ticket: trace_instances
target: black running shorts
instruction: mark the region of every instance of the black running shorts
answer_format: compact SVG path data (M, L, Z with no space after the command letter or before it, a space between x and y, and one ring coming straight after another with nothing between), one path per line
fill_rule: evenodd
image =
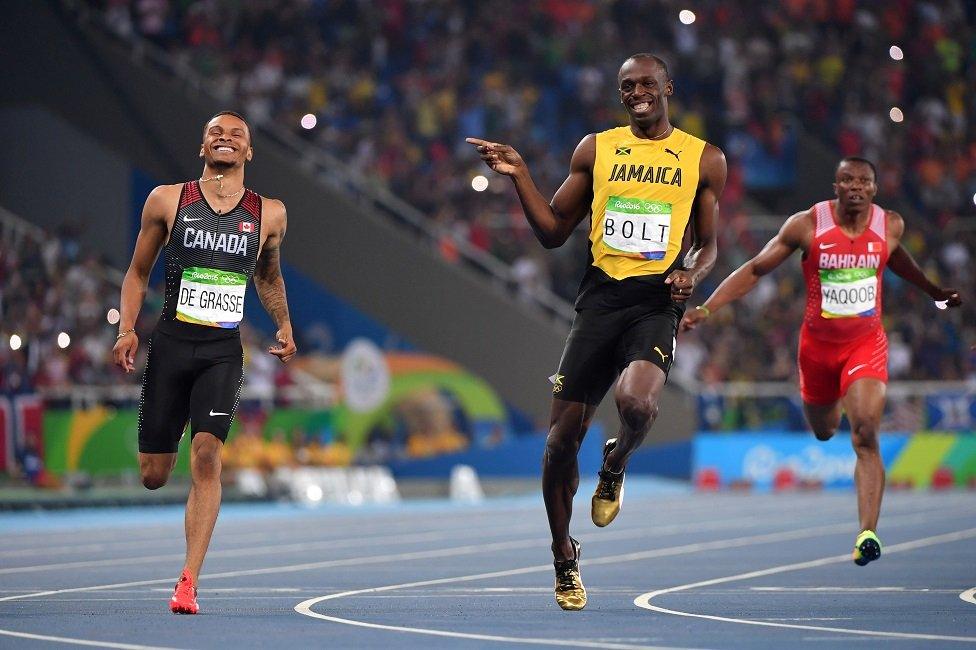
M239 335L207 341L191 341L163 333L157 329L149 339L148 359L144 377L139 412L139 451L145 453L175 453L189 421L191 437L201 431L208 432L222 440L226 440L239 398L243 375L243 353Z
M578 310L565 346L556 376L551 379L553 383L553 397L557 399L598 405L620 372L635 360L646 360L658 366L667 374L673 362L677 328L684 311L683 305L669 301L666 305L637 305L612 310L598 309L584 309Z

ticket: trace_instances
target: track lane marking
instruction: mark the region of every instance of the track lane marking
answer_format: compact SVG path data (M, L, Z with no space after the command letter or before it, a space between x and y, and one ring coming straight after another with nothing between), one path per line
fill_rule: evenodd
M19 540L15 545L28 547L15 550L0 550L0 557L35 555L46 553L89 552L119 548L129 549L140 546L158 546L169 547L172 541L155 536L149 539L128 540L123 542L110 542L88 543L84 546L74 545L67 546L39 547L27 540ZM218 544L226 541L235 543L245 540L253 540L269 542L279 538L295 538L295 528L290 527L287 533L274 534L262 533L240 533L228 527L241 522L234 521L229 524L224 524L215 532L213 544ZM416 522L409 519L393 525L371 525L358 539L373 539L366 534L372 532L388 534L393 529L410 529L414 535L427 534L443 534L469 531L473 529L470 523L448 528L436 528L426 531L416 532ZM753 519L758 515L771 512L778 513L783 509L780 505L776 507L728 508L722 510L723 514L731 515L740 510L747 513ZM349 538L335 537L305 543L343 543ZM682 511L683 515L696 514L707 509L703 507L690 507ZM538 526L533 524L521 526L507 526L508 531L520 529L530 530ZM166 527L157 526L149 528L165 530L182 525L182 521ZM322 527L309 525L298 527L303 533L306 529L317 530ZM830 508L824 506L822 515L834 514ZM147 531L145 526L131 526L134 530ZM238 551L245 547L238 547L216 552ZM498 525L479 528L496 529ZM47 539L52 535L46 534L40 539ZM64 563L60 563L58 568L63 568ZM213 550L207 557L214 556ZM693 525L692 520L685 525ZM665 511L674 510L665 507ZM487 514L495 514L494 510ZM51 531L55 533L65 531ZM35 565L40 567L49 565Z
M959 594L959 598L966 602L976 604L976 587L972 588Z
M311 608L319 603L357 595L381 593L394 590L496 578L552 570L551 563L514 569L359 589L321 596L300 602L294 609L299 614L335 623L367 628L426 635L539 645L553 645L582 644L581 640L543 640L526 637L501 637L490 635L477 635L427 628L400 626L372 623L314 612ZM850 522L841 522L785 531L688 544L604 557L586 561L585 566L599 565L690 554L702 551L726 549L806 538L814 534L829 534L846 531L850 528ZM887 525L910 522L904 520L916 520L922 515L907 515L899 518L895 517L896 522L886 521ZM931 517L923 517L920 521L930 521ZM610 647L606 646L585 646L590 647Z
M674 534L726 528L745 528L752 524L761 525L769 522L760 513L744 517L732 517L711 522L681 523L653 526L634 527L601 533L599 541L619 540L649 535ZM360 546L372 543L384 543L386 539L356 537L289 544L275 544L219 550L208 553L208 559L266 554L279 554L291 551L295 552ZM184 553L54 563L4 568L0 569L0 575L71 569L178 561L184 559ZM479 535L484 528L495 530L496 526L487 526L478 529L464 528L450 528L447 534L438 530L406 535L399 538L403 541L424 542ZM916 511L909 514L896 515L886 518L886 523L930 515L929 511ZM534 530L536 523L509 527L505 532ZM523 540L532 545L536 544L537 538Z
M275 573L301 571L332 566L347 566L357 563L371 563L378 560L375 556L337 561L330 561L207 574L200 577L204 579L228 578ZM72 593L161 584L172 584L172 578L157 579L34 592L0 598L0 602L25 599L65 593ZM587 562L595 565L673 555L717 548L715 544L724 540L632 553L615 558L603 558ZM93 646L127 648L141 650L144 646L59 637L53 637L0 629L0 635ZM810 533L818 530L827 534L834 531L847 528L848 524L837 523L786 532L787 538L804 537ZM473 547L458 547L434 551L424 554L430 557L441 557L461 554L457 550ZM784 533L770 533L750 537L758 543L775 540ZM409 555L411 559L416 559L417 553L383 556L390 561L403 559L403 555ZM906 524L926 513L916 513L899 517ZM732 543L728 548L744 545L742 537L723 541ZM596 541L609 541L614 533L602 532ZM527 567L531 571L551 571L551 566L547 564L539 567ZM696 528L694 524L683 523L674 525L686 531ZM485 546L475 546L476 552L484 552ZM633 529L619 532L626 534L632 533ZM559 640L559 644L565 644L566 640ZM702 530L706 527L699 525Z
M732 528L746 528L750 526L760 526L768 523L768 519L760 515L732 517L708 522L686 523L633 527L602 533L599 541L625 540L633 538ZM285 552L299 552L313 550L363 546L375 543L386 543L386 539L356 537L289 544L279 544L219 550L208 553L207 559L266 554L281 554ZM129 557L23 566L0 569L0 575L45 571L110 566L184 560L185 554L173 554ZM448 534L432 531L397 537L398 542L425 542L485 535L484 529L497 530L497 526L488 526L476 529L464 528L450 529ZM540 526L535 523L508 527L504 533L538 530L542 532ZM504 543L523 543L534 547L538 542L538 536ZM915 512L907 517L919 517L927 513Z
M851 561L850 554L845 554L773 567L765 569L697 582L645 593L634 599L634 604L641 608L666 614L732 623L782 628L786 628L869 636L878 636L892 638L965 642L976 642L976 637L971 637L897 632L779 623L761 620L718 616L670 609L652 604L650 600L662 595L698 588L822 566ZM885 554L914 550L942 543L964 540L976 537L976 527L887 546L883 549Z
M46 641L79 645L118 649L123 650L179 650L175 648L160 646L151 646L103 641L96 641L66 637L42 635L4 630L0 629L0 635L33 640Z
M316 569L445 557L473 554L493 550L501 551L535 547L539 544L538 537L485 544L468 545L423 551L356 557L307 563L282 565L205 574L200 576L201 580L239 577L304 571ZM647 537L648 528L655 528L659 532L663 530L678 532L697 532L742 527L742 520L733 518L689 525L681 524L603 532L599 536L599 542L626 539L630 537ZM162 584L175 584L174 577L51 590L47 590L1 597L0 602L42 597L67 593L96 591ZM912 517L924 516L920 513Z

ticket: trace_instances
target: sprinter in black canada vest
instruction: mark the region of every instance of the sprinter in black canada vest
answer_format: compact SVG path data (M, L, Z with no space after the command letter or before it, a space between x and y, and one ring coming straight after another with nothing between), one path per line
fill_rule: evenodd
M187 503L185 564L169 606L174 613L195 614L199 609L196 599L198 577L215 524L221 499L221 451L238 404L243 377L243 355L239 330L247 282L251 277L263 305L276 324L278 346L267 351L287 363L296 353L280 265L280 246L286 230L286 212L282 201L262 197L244 186L244 166L253 156L249 126L239 114L228 111L217 114L205 125L200 153L205 163L201 178L184 183L156 187L147 198L133 256L122 286L119 331L114 350L115 362L127 372L132 372L139 342L134 327L145 297L149 274L161 250L165 251L166 287L162 314L150 338L139 412L139 460L143 486L152 490L165 485L176 462L178 445L189 423L192 484Z

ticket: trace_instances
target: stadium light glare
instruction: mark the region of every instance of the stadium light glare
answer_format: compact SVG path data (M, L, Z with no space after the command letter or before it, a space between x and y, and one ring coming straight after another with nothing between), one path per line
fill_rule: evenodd
M897 107L892 107L889 112L889 116L892 121L896 123L901 123L904 119L904 115L901 109Z
M112 308L106 313L106 318L109 324L116 325L120 320L120 313L116 308Z
M68 333L61 331L57 338L57 342L58 346L62 349L66 349L70 345L71 339Z
M319 485L313 484L306 487L306 497L309 501L314 502L318 502L322 500L324 496L323 489Z
M904 54L902 49L896 45L892 45L889 49L890 58L896 61L900 61L904 58Z
M16 334L12 334L9 339L9 345L11 349L15 351L20 349L23 342L20 336Z
M483 175L480 174L473 177L471 181L471 188L478 192L482 192L486 190L489 186L489 182L487 178Z
M694 12L690 10L686 9L679 12L679 20L682 24L689 25L695 22L696 16Z
M974 204L976 204L976 194L974 194L972 198Z
M313 129L317 123L317 118L313 113L308 113L303 116L300 121L300 125L307 130Z

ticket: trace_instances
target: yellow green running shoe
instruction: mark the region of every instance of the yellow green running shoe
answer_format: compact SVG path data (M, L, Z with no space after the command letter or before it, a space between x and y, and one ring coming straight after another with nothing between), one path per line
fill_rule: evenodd
M860 533L856 539L852 557L854 562L859 566L865 566L870 562L880 558L882 551L882 546L880 541L874 531L869 530L865 530Z

